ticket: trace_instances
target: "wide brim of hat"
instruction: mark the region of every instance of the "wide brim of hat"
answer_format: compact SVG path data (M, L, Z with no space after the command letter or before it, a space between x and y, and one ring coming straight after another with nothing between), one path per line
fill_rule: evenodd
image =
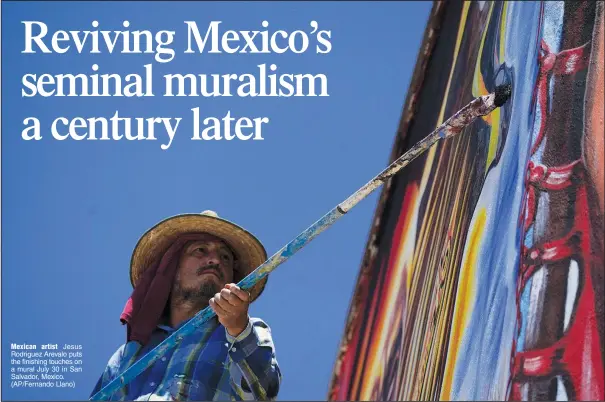
M234 282L238 283L256 268L267 260L267 254L263 245L253 234L236 224L219 217L201 214L183 214L170 217L158 223L142 235L134 249L131 260L130 271L131 285L135 287L146 268L163 255L170 246L179 236L190 233L207 233L223 240L231 247L236 254L239 262L238 269L234 274ZM253 288L248 289L252 301L258 298L264 289L269 276L265 276Z

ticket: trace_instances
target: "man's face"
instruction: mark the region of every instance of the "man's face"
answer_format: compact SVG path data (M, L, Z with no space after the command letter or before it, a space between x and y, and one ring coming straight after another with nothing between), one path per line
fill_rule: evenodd
M232 283L235 263L233 254L228 246L218 238L210 235L204 235L200 240L190 243L184 248L176 275L174 289L177 296L185 300L194 298L204 300L208 299L218 292L228 283Z

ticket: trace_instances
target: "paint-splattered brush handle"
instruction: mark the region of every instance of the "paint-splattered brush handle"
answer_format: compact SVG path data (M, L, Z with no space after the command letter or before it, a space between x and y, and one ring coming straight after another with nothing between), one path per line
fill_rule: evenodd
M240 282L238 286L244 289L249 289L335 222L368 195L442 138L448 138L459 133L477 118L488 114L496 108L501 106L509 99L511 92L511 87L507 85L496 88L494 93L477 98L447 120L435 130L392 163L377 176L325 215L282 248ZM96 394L92 396L90 400L106 400L114 393L135 378L179 342L184 337L192 333L215 315L210 306L201 311L186 324L127 369Z

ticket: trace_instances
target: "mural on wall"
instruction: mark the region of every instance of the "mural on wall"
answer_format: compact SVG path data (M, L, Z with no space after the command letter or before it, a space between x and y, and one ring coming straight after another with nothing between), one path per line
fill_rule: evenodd
M603 3L593 2L436 2L430 17L392 155L397 157L472 99L490 92L499 84L512 83L512 100L456 137L439 143L385 186L379 202L330 385L329 400L527 400L604 399L603 216Z

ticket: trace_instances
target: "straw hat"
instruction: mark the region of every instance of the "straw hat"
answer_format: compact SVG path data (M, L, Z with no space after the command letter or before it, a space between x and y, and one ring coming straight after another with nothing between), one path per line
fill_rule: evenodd
M236 254L239 262L238 269L234 274L234 284L238 282L267 260L267 253L261 242L252 234L236 224L219 217L216 212L208 210L198 214L182 214L165 219L151 228L141 236L132 254L130 269L130 277L133 288L142 276L143 271L160 257L180 235L191 233L207 233L215 236L226 242ZM254 301L263 291L269 276L265 277L249 290L251 298L250 302Z

